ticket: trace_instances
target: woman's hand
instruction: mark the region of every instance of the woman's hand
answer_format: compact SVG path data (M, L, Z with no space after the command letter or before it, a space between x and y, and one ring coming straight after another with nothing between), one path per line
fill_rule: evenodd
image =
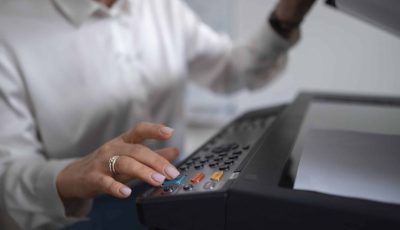
M154 186L160 186L166 178L171 179L179 175L178 171L169 161L175 159L178 154L177 149L173 148L169 148L153 151L142 144L146 139L167 140L172 136L173 130L162 125L149 123L140 123L135 128L108 142L92 153L72 163L66 167L59 173L56 183L59 194L63 201L74 199L84 199L91 198L100 193L106 193L119 198L124 198L130 195L131 189L123 184L133 179L139 179L148 183ZM115 155L120 156L115 163L115 167L116 175L113 175L109 168L109 159Z

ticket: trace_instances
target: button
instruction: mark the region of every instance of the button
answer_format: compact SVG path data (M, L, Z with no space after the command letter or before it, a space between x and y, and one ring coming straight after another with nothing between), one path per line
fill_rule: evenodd
M163 186L163 191L166 192L172 192L173 191L172 186L165 186L164 188Z
M212 181L209 181L205 183L203 187L205 189L210 190L215 188L216 187L216 183Z
M198 164L194 165L195 170L196 169L200 169L204 167L204 165L202 164Z
M211 180L219 182L222 177L223 177L224 173L224 171L217 171L215 172L214 172L210 178Z
M214 167L218 165L218 163L217 162L213 162L209 164L209 167Z
M219 153L218 156L222 157L227 155L229 153L227 152L221 152L223 153Z
M224 145L220 146L213 148L212 152L215 153L221 153L227 151L231 150L230 149L230 145Z
M188 167L189 166L193 164L193 163L194 162L190 160L185 163Z
M204 158L209 159L211 158L215 155L211 154L208 154L204 156L206 157Z
M250 147L250 145L247 145L242 148L244 150L248 150Z
M225 161L224 164L227 165L231 165L235 162L232 160L227 160L229 161Z
M229 170L229 165L222 165L224 166L220 166L219 169L220 170L224 170L222 171Z
M178 185L182 184L187 177L186 175L181 175L175 178L176 179L169 180L165 180L163 184L164 188L166 186Z
M199 161L201 162L200 163L204 164L205 163L207 162L207 159L203 159Z
M234 150L238 148L240 146L237 144L232 144L231 147L232 150Z
M237 151L232 153L234 155L241 155L242 153L242 151Z
M191 184L187 184L183 186L183 189L186 191L191 191L193 189L193 185Z
M186 166L182 166L178 168L182 171L185 171L189 168Z
M163 189L164 192L168 192L171 193L175 191L175 190L179 187L175 185L172 185L168 186L164 186Z
M233 156L229 156L228 159L233 160L238 159L239 156L237 155L231 155Z
M199 183L203 178L204 180L205 174L201 172L198 172L198 173L194 175L191 179L192 182L195 183Z
M223 160L223 157L219 157L214 159L215 162L219 162L219 161Z
M201 158L199 157L201 156L195 156L191 158L193 159L191 160L195 161Z

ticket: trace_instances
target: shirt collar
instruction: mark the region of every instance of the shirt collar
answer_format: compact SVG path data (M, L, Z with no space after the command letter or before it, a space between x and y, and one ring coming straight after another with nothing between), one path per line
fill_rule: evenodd
M87 20L95 13L99 12L104 15L113 16L117 15L127 10L127 5L128 1L124 0L117 0L111 8L109 8L100 3L93 0L53 0L57 6L68 20L72 23L77 26L81 25Z

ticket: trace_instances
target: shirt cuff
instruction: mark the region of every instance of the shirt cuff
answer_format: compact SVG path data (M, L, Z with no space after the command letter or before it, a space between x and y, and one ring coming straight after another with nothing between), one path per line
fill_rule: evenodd
M68 164L72 163L75 159L69 159L65 160L49 160L45 165L39 176L39 180L37 185L39 198L42 202L44 210L51 216L62 222L61 225L68 225L76 222L81 220L85 220L86 215L89 213L92 205L92 200L75 200L68 203L64 205L58 193L56 185L56 180L58 175Z
M300 38L300 34L298 31L293 37L292 35L290 39L286 39L276 32L269 23L265 23L259 30L255 35L252 40L252 44L251 45L254 53L256 53L259 58L263 59L269 58L272 56L279 55L287 52L291 47L297 43Z

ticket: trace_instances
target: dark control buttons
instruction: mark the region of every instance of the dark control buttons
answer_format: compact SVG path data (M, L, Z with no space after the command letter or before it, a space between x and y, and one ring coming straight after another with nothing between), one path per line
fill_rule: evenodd
M240 147L239 146L238 144L232 144L231 147L232 150L234 150Z
M202 165L203 164L207 162L207 159L203 159L199 161Z
M202 164L198 164L194 165L195 170L196 169L200 169L204 167L204 165Z
M185 171L190 167L186 166L182 166L178 168L182 171Z
M223 160L223 157L218 157L214 159L215 162L219 162L219 161Z
M187 184L183 186L183 189L186 191L191 191L193 188L193 184Z
M217 162L213 162L209 164L209 167L213 168L214 167L218 166L218 163Z
M229 168L229 165L222 165L224 166L220 166L219 169L220 170L224 171L229 170L230 166Z
M225 161L224 164L227 165L231 165L235 162L232 160L227 160L229 161Z
M168 185L170 186L165 186L163 187L163 191L166 192L171 193L177 190L178 186L176 185Z
M229 156L228 159L233 160L238 159L239 156L237 155L231 155L233 156Z
M213 158L215 156L212 154L206 154L205 157L207 159Z
M247 145L242 148L244 150L248 150L250 147L250 145Z
M196 160L200 159L200 156L195 156L191 158L193 159L192 160L196 161Z
M233 152L232 155L241 155L242 153L242 151L235 151L237 152Z

